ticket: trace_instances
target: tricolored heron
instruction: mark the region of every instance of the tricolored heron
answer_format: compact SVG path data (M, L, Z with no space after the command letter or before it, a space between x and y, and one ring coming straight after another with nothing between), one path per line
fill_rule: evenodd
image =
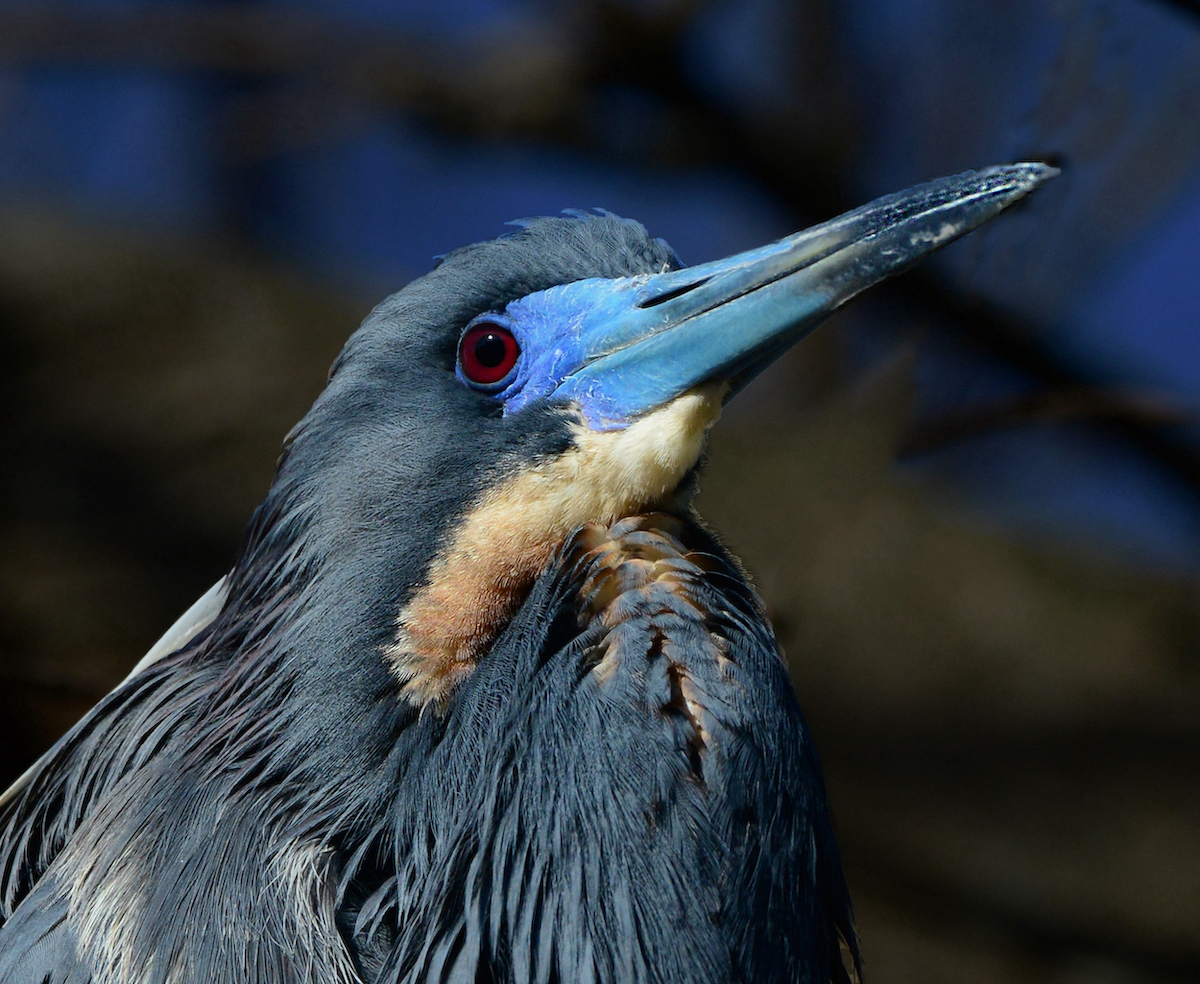
M841 302L989 219L1055 173L1045 165L1023 164L962 174L885 198L804 233L725 259L688 268L638 224L605 213L530 220L505 238L460 249L379 306L344 346L321 396L290 436L268 496L253 516L231 571L136 668L3 797L0 816L0 982L181 982L830 982L857 975L857 946L817 758L763 608L739 566L690 508L696 465L723 403Z

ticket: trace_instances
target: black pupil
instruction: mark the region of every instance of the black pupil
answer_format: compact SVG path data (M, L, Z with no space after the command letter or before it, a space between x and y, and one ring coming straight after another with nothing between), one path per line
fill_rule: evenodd
M476 342L474 352L476 358L481 365L488 368L495 368L503 362L507 354L507 347L503 338L494 333L487 333Z

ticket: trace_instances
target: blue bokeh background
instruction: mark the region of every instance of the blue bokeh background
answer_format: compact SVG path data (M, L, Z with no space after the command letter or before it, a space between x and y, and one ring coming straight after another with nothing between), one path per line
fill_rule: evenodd
M1009 316L1022 340L1066 380L1169 411L1147 430L1185 466L1170 466L1138 441L1148 428L1099 426L1085 412L1064 423L1019 420L907 459L906 468L944 482L962 508L999 520L1016 533L1085 541L1129 560L1184 571L1200 570L1200 32L1195 5L1144 0L1011 0L847 0L843 2L614 0L608 4L466 0L442 3L294 0L219 6L192 2L74 2L45 7L7 0L0 9L9 37L0 66L0 205L39 203L98 222L150 227L192 237L234 236L338 287L379 295L427 269L433 255L499 233L508 219L596 205L638 218L694 263L754 245L876 195L965 167L1035 156L1061 161L1065 174L1024 211L945 253L931 275L957 296L981 299ZM1048 380L972 341L970 323L951 332L917 330L922 412L933 416L1040 390ZM532 66L540 97L517 85L515 123L486 101L466 114L352 68L363 50L385 66L393 43L397 65L414 45L454 76ZM596 66L621 44L621 17L638 24L679 24L661 80L642 58L631 72ZM194 39L205 16L232 14L236 31L268 35L264 50L285 52L280 66ZM746 132L803 162L771 168L770 153L728 145ZM124 40L70 44L72 18ZM866 339L850 349L880 353L909 336ZM696 140L694 131L722 117L737 125ZM595 52L597 9L609 35ZM161 25L138 36L139 17Z

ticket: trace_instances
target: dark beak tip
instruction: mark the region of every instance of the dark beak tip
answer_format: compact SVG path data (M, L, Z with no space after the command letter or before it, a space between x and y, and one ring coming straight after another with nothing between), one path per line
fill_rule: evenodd
M1038 161L1032 161L1003 166L996 169L999 173L1004 174L1010 187L1010 193L1013 200L1024 197L1047 182L1059 176L1062 172L1060 168L1052 164Z
M1037 184L1061 174L1061 168L1050 161L1025 161L1008 166L1020 170L1028 174Z

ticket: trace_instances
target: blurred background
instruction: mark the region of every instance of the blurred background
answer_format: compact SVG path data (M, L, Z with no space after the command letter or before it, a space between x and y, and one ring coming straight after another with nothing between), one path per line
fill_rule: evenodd
M1200 2L1192 0L330 0L0 2L0 785L7 783L122 676L176 616L225 571L247 516L266 489L283 436L315 396L342 341L374 304L454 247L500 234L510 219L598 205L642 221L692 263L758 245L892 190L969 167L1029 158L1057 161L1064 174L1025 205L841 313L732 404L715 435L700 508L750 564L773 612L824 762L872 983L1200 981Z

